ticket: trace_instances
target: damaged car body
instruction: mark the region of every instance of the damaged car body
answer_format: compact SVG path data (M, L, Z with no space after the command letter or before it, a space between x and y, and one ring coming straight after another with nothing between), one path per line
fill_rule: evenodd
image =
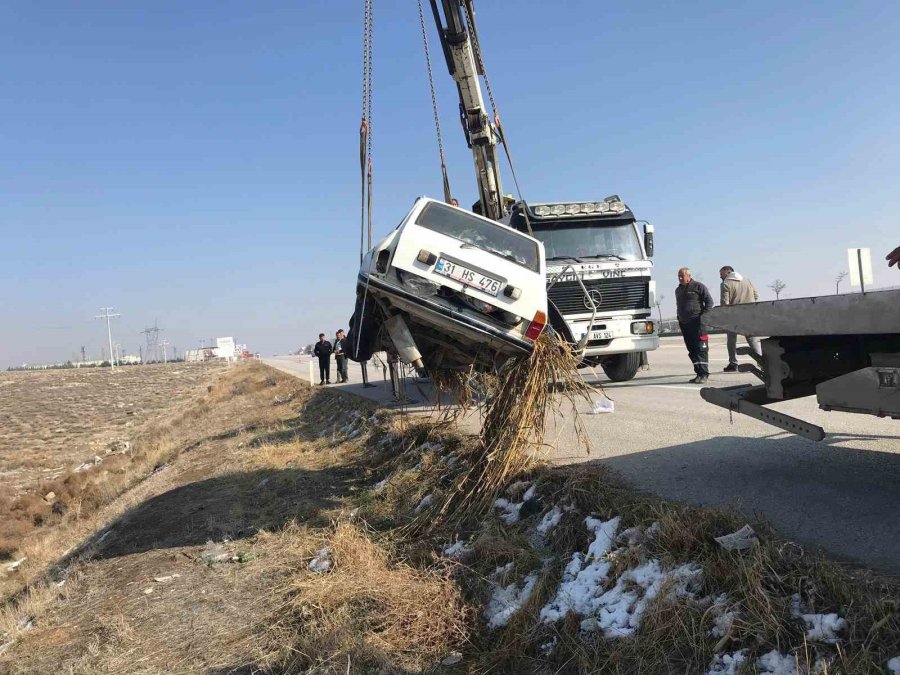
M433 199L421 197L395 230L364 255L358 276L356 304L348 335L349 358L365 362L377 351L395 352L402 361L421 369L492 369L511 356L530 353L533 343L547 324L546 266L543 245L535 239L497 222Z

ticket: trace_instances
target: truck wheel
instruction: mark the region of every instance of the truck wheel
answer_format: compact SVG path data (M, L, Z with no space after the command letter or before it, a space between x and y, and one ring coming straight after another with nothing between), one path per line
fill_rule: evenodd
M641 359L641 352L631 352L633 353L619 354L606 358L602 363L602 367L606 375L614 382L618 382L631 380L635 375L640 367Z

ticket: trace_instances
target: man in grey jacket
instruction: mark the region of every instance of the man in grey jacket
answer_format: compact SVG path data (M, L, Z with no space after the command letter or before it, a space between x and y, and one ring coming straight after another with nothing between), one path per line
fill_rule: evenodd
M758 302L758 293L751 281L743 277L730 266L725 266L720 269L721 287L720 306L725 306ZM727 347L729 362L728 366L724 368L724 372L738 372L738 365L736 352L737 344L737 333L727 331ZM759 338L750 336L744 336L751 349L761 356L761 347Z

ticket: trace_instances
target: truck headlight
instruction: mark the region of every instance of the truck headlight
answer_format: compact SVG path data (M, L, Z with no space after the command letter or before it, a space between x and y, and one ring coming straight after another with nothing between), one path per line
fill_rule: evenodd
M653 334L655 325L653 321L637 321L631 323L631 334L640 335Z

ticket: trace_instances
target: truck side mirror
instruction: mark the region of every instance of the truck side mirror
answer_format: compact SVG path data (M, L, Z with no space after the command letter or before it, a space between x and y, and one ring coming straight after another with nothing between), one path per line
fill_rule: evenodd
M654 226L650 224L644 224L644 248L648 257L653 257L654 253Z

